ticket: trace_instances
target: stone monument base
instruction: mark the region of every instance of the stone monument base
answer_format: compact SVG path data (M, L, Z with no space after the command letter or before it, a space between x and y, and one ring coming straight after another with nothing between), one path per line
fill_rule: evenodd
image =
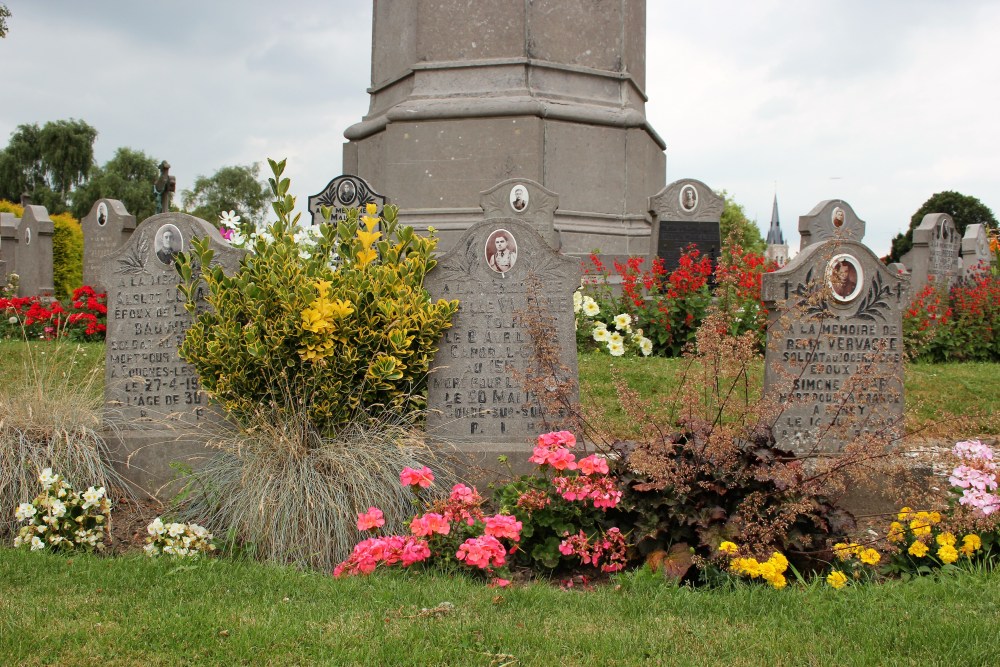
M122 429L115 431L108 431L103 434L115 469L127 482L131 490L140 497L166 501L182 489L184 473L201 468L217 451L207 446L208 436L205 431L177 430L146 430Z

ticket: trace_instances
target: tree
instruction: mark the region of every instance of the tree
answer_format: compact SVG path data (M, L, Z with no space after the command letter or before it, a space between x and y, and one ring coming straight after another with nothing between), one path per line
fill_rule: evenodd
M184 210L213 224L217 223L222 212L233 210L245 221L256 223L262 223L269 207L270 191L266 183L259 180L259 164L221 167L212 177L200 176L196 179L192 190L185 190L182 195Z
M122 201L128 211L140 222L155 213L156 202L153 193L153 185L159 174L159 161L140 151L122 146L103 167L94 167L88 180L73 193L72 211L74 216L81 219L88 214L94 202L105 197Z
M0 5L0 39L6 36L8 29L6 20L11 17L12 14L6 5Z
M948 213L952 218L961 237L970 224L982 224L990 229L997 230L998 223L991 209L976 198L953 191L942 191L931 196L912 216L909 228L905 234L898 234L892 241L892 249L888 258L888 262L898 262L902 256L912 248L913 231L921 222L924 216L931 213Z
M17 202L23 192L29 194L34 203L46 206L52 214L67 210L67 202L72 188L85 181L93 164L93 145L98 132L85 122L71 119L46 123L41 129L37 124L21 124L12 134L8 146L0 152L0 197Z
M718 194L724 198L725 202L723 211L720 218L720 227L724 252L728 241L737 243L745 250L750 250L762 254L766 248L765 242L755 221L750 220L746 215L744 207L736 202L726 191L722 190Z

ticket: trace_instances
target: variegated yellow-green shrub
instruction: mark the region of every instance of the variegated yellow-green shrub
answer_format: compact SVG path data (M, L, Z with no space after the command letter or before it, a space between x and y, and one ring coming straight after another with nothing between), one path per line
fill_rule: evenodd
M332 435L356 417L388 411L407 418L423 407L421 392L441 335L458 309L458 301L431 301L422 281L436 262L432 255L438 241L398 224L396 207L386 206L380 219L371 205L367 211L350 210L345 221L321 225L319 240L313 245L297 243L295 234L302 236L287 178L281 177L285 164L268 160L275 175L270 180L278 220L259 235L245 229L250 251L232 277L211 264L212 254L207 239L193 241L191 253L180 258L178 265L188 309L196 317L179 351L195 368L205 389L237 420L248 425L268 411L275 421L304 410L312 426L322 435ZM193 296L203 283L209 309L196 308Z

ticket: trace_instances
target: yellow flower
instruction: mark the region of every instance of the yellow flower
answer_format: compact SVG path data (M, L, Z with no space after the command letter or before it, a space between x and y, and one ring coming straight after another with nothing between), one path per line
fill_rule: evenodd
M872 548L867 548L862 550L859 556L860 559L864 564L873 566L879 563L881 559L881 557L878 551Z
M919 558L923 557L927 554L928 550L927 545L919 541L914 541L910 546L908 550L910 554Z
M842 589L847 583L848 579L844 573L838 570L833 570L826 578L827 584L836 589Z
M768 562L772 563L777 573L782 573L788 568L788 561L786 557L779 552L774 552Z
M784 588L787 584L787 580L783 574L777 574L769 580L770 585L776 589L780 589Z
M945 532L937 535L936 541L939 546L954 546L956 543L956 536L949 532Z
M932 524L936 524L941 522L942 518L940 513L936 511L933 511L928 514L929 519Z
M958 560L959 555L956 549L951 545L943 545L938 549L937 554L938 558L944 563L948 564L953 563Z
M734 554L738 552L738 548L736 544L732 542L728 541L724 541L720 544L718 549L720 553L730 554Z
M909 506L903 507L897 517L900 522L907 520L912 510Z
M963 546L967 546L973 551L977 550L981 548L982 544L980 537L976 534L966 534L963 539Z
M893 521L891 524L886 538L891 542L897 543L904 541L904 528L901 523Z
M377 212L377 206L374 202L370 202L366 204L366 212L368 216L375 216Z
M738 574L749 576L753 578L759 577L761 573L761 565L753 558L735 558L731 564L731 569Z
M834 545L833 551L836 557L841 560L848 560L853 555L854 551L853 544L838 543Z
M930 534L931 530L930 517L926 512L921 512L916 515L916 518L910 522L909 526L915 536L921 536Z

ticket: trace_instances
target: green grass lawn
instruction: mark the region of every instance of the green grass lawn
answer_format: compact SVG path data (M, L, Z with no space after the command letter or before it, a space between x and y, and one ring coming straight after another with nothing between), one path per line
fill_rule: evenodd
M1000 625L1000 573L975 573L939 581L931 579L852 587L837 591L820 584L777 591L759 586L691 590L668 585L651 575L625 575L591 591L566 590L544 583L497 590L467 578L405 571L339 581L323 574L223 560L184 564L133 557L110 559L86 556L67 557L1 549L0 564L0 663L24 665L229 665L233 664L454 665L987 665L998 664L997 629Z

